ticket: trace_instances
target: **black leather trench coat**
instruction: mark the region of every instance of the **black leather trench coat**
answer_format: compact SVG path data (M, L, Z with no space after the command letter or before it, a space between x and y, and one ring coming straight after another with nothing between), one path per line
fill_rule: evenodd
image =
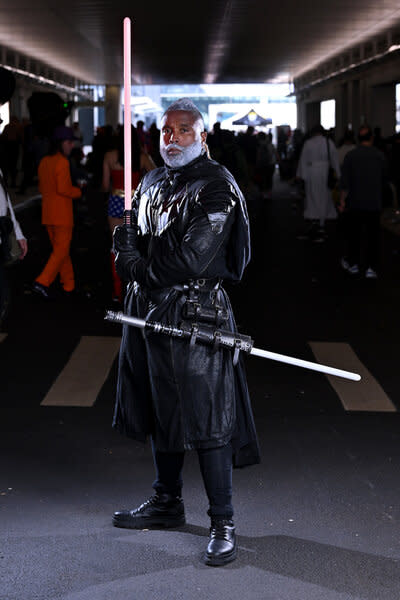
M220 285L221 280L239 281L250 256L248 217L243 196L232 176L224 167L203 155L180 169L159 168L145 175L136 192L133 203L138 209L138 224L141 234L138 253L131 266L131 282L126 299L125 313L170 325L178 325L183 319L183 307L188 298L183 286L192 280L200 283L198 302L207 307L219 306L227 310L228 318L222 328L236 331L232 309L226 292ZM151 434L158 450L172 452L188 449L218 447L232 441L234 451L233 466L243 466L259 462L258 446L242 358L235 367L231 351L220 348L215 352L211 347L199 344L192 346L186 341L124 325L120 352L117 394L113 425L128 436L143 441Z

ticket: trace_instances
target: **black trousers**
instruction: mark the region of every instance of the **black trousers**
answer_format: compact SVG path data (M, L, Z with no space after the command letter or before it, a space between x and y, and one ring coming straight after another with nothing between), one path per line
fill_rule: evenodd
M380 227L380 211L353 210L349 210L347 218L348 220L348 261L350 265L362 265L376 270L378 265L379 257Z
M221 447L209 449L198 449L197 451L200 468L209 504L208 514L212 518L222 518L229 519L233 517L232 494L232 448L229 444ZM156 479L153 484L153 488L159 493L168 493L177 496L181 495L183 483L182 473L184 461L184 452L168 453L157 451L153 444L153 454L156 473Z

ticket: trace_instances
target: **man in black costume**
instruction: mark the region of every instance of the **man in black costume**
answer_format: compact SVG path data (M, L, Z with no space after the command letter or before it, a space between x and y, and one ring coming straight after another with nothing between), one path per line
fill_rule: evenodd
M127 528L176 527L185 523L182 489L182 470L185 450L196 449L209 504L208 513L211 519L210 537L205 555L205 564L222 565L236 559L236 543L232 501L232 468L259 463L259 453L242 358L235 365L231 351L146 332L124 325L121 347L116 404L113 425L128 436L142 441L151 436L156 474L153 496L136 509L115 512L113 519L114 526ZM244 199L233 177L225 168L208 157L202 116L190 99L181 99L171 105L162 118L160 151L166 165L146 174L136 190L132 206L137 215L137 227L122 226L115 229L116 270L129 284L125 309L128 314L174 326L185 320L232 331L237 331L229 299L221 285L223 279L239 282L250 257L248 218Z

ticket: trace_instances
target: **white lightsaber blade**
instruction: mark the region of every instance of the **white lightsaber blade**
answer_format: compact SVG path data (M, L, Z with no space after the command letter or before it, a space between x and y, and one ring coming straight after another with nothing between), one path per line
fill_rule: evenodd
M123 43L124 65L124 191L125 197L124 202L125 210L131 210L132 178L131 155L131 21L129 17L125 17L123 23Z
M300 359L252 347L250 354L264 358L277 361L304 368L344 378L355 381L360 381L361 377L359 374L339 369Z

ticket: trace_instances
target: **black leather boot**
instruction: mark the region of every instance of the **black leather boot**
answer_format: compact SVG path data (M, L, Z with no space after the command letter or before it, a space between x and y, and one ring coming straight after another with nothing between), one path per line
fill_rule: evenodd
M222 566L236 559L237 545L234 524L232 520L224 519L212 519L210 531L210 537L205 556L205 564L212 566Z
M148 528L168 528L177 527L185 524L184 504L181 497L168 494L162 494L156 493L137 508L132 510L124 510L113 513L113 525L117 527L137 529Z

